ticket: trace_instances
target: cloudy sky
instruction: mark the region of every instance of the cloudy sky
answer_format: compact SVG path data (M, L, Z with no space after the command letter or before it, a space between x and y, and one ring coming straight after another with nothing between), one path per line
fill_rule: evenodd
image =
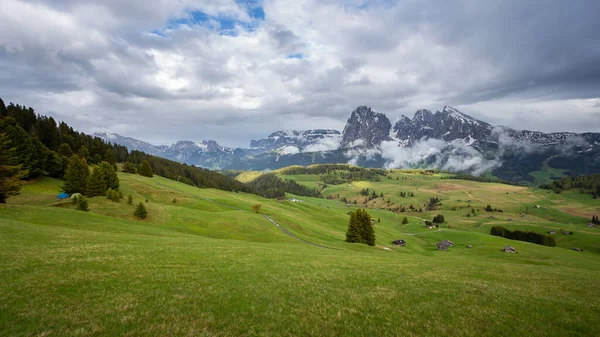
M508 1L342 0L203 0L0 0L0 98L34 107L37 112L55 116L83 131L111 131L156 143L168 143L183 139L214 139L227 146L247 146L251 138L261 138L278 129L329 128L342 129L351 111L358 105L367 105L393 120L403 114L411 117L418 108L439 109L449 104L477 118L515 128L548 131L600 131L600 0L551 1L547 0Z

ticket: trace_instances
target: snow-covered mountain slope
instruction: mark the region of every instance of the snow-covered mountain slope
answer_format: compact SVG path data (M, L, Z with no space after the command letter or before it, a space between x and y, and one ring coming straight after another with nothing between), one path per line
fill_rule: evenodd
M340 148L341 133L337 130L319 129L312 130L285 130L273 132L267 138L255 140L251 140L250 145L250 149L264 152L276 150L280 151L311 152L330 151Z
M273 169L288 165L305 165L313 163L350 162L372 167L433 167L446 170L476 173L491 171L498 176L508 180L526 181L531 178L527 173L539 170L544 164L567 170L573 174L600 172L600 133L547 133L524 130L516 130L503 126L495 126L461 112L447 105L440 111L433 112L425 109L416 111L412 119L403 115L393 126L385 114L379 113L366 106L359 106L352 112L342 133L336 130L321 129L277 131L265 138L251 141L248 149L232 149L221 146L214 141L180 141L170 146L161 145L157 146L131 138L112 133L97 133L96 135L109 141L151 154L186 163L216 169Z

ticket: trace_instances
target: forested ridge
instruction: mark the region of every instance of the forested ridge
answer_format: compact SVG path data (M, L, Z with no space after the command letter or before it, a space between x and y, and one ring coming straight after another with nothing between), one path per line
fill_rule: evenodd
M542 185L539 187L546 189L551 189L558 193L569 190L574 189L579 189L580 192L589 194L596 198L600 197L600 174L594 174L590 175L582 175L574 177L565 177L547 184Z
M2 167L1 172L11 172L11 175L1 176L0 184L7 184L6 190L10 191L8 184L13 184L15 175L22 180L46 176L63 179L71 158L75 154L89 164L99 164L104 161L114 165L116 162L125 163L130 173L135 172L136 168L145 161L149 164L154 173L167 178L180 181L187 184L199 187L251 193L257 193L249 186L231 178L206 169L199 168L157 157L138 151L129 152L126 147L106 142L102 139L78 132L64 122L57 123L53 117L36 114L33 108L11 103L7 106L0 97L0 134L2 141L2 152L6 154L10 153L11 157L5 159L6 163L1 163Z

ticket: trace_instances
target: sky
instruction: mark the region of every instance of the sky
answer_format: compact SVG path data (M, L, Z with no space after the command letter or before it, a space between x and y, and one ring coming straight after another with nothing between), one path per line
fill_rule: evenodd
M38 113L51 115L85 132L108 131L164 145L180 140L213 139L226 146L248 146L250 139L263 138L275 130L288 129L332 128L342 130L351 112L361 104L387 115L392 122L403 114L412 117L417 109L426 108L435 111L448 104L481 120L514 128L544 131L600 132L600 0L551 1L547 0L508 1L450 0L369 0L292 0L288 1L266 0L0 0L0 97L5 101L34 107Z

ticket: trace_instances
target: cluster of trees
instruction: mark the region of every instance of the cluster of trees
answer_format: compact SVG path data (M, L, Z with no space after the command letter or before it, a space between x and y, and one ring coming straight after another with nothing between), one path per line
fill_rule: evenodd
M591 223L593 224L600 225L600 220L598 216L592 216Z
M556 193L560 193L563 191L574 189L574 188L579 189L580 193L589 194L594 198L600 197L600 174L593 174L591 175L583 175L571 178L572 177L565 177L547 184L541 185L540 188L547 189L553 189Z
M503 210L502 209L492 208L492 206L488 204L485 209L486 212L503 212Z
M375 235L371 217L366 211L367 210L358 209L355 211L350 213L350 219L348 228L346 234L346 242L353 243L361 243L366 244L370 246L375 246Z
M33 109L11 103L7 107L0 98L0 160L0 202L4 202L8 196L18 193L19 187L19 180L36 178L43 175L63 179L74 153L87 164L100 164L104 161L116 168L116 162L125 163L126 172L151 176L155 174L199 187L256 193L251 187L231 178L212 171L152 156L139 151L129 152L126 147L106 142L98 137L94 137L78 132L63 122L58 123L51 117L37 115ZM86 193L85 189L81 189L82 183L78 183L77 193ZM97 172L96 183L100 180Z
M324 182L326 184L333 185L337 185L342 184L347 182L347 180L340 178L338 175L334 174L330 174L326 175L322 175L320 176L320 180Z
M490 233L492 235L499 236L510 239L515 240L529 242L547 246L552 247L556 247L556 241L554 237L548 235L537 233L530 231L524 231L516 230L512 231L500 226L495 226L491 228Z
M445 219L443 215L441 214L439 214L435 216L434 217L432 222L435 223L440 224L445 222Z
M102 161L98 166L94 167L91 174L90 173L86 159L74 154L69 161L64 177L65 182L62 189L69 194L79 193L88 197L101 196L105 195L108 189L119 190L119 180L113 166L107 162Z
M103 161L107 161L112 164L126 159L128 153L126 147L105 143L102 139L77 132L63 122L58 123L51 117L37 115L33 109L11 103L7 107L0 98L0 134L4 134L11 142L10 146L14 148L18 163L23 171L23 179L31 179L44 175L62 179L72 154L78 154L91 164L98 164Z
M436 197L432 197L426 205L426 211L430 211L435 210L439 207L437 206L441 206L441 199L440 199Z
M381 193L378 195L375 190L371 190L368 188L364 189L363 189L360 191L360 195L365 196L367 196L368 201L376 199L379 197L384 198L384 194L382 193Z
M290 179L282 179L271 173L267 174L264 174L247 184L260 195L267 198L271 198L284 197L286 192L289 193L301 196L316 197L323 197L318 188L312 188L299 184L295 181Z
M435 224L428 220L425 220L425 227L434 227L439 228L439 224L437 223L435 223Z
M414 197L414 193L412 192L401 192L399 193L400 197Z

